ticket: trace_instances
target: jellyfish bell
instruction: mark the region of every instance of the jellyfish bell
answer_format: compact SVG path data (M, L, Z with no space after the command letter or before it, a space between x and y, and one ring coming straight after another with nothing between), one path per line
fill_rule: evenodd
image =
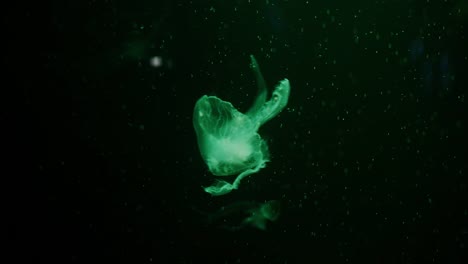
M239 112L229 103L225 102L214 96L204 96L198 100L195 108L199 110L194 117L194 125L197 135L200 152L210 171L216 176L227 176L237 174L255 166L262 161L267 162L268 152L266 144L256 132L255 124L252 123L251 119Z

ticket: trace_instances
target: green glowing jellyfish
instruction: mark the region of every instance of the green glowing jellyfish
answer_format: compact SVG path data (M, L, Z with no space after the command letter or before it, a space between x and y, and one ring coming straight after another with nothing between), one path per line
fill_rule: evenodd
M223 195L237 188L243 178L259 171L269 160L268 148L266 143L257 132L260 126L278 114L287 104L290 91L289 79L282 80L275 88L270 100L266 102L267 92L265 82L255 58L251 54L251 67L256 77L259 93L252 107L244 114L240 112L230 103L213 96L203 96L195 103L193 122L201 155L213 176L227 176L239 174L232 184L222 180L218 180L211 186L203 189L212 195Z
M216 225L220 228L235 231L248 227L253 227L262 230L266 230L267 223L276 221L278 219L281 209L281 205L279 201L275 200L271 200L264 203L261 203L249 201L243 201L234 203L227 206L223 206L221 209L214 213L209 214L207 220L208 224L212 225Z

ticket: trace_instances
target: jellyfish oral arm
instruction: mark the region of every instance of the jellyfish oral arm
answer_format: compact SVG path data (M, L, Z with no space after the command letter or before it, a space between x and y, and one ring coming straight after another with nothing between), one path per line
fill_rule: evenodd
M250 55L251 62L250 66L256 78L257 85L258 89L258 94L253 105L251 107L247 112L246 115L251 116L255 116L256 114L266 102L267 92L267 87L259 66L256 60L253 55Z
M217 180L213 185L204 188L205 192L206 192L214 196L218 196L226 194L239 187L241 180L246 177L257 172L261 169L265 167L265 162L259 164L254 168L248 169L237 176L234 182L231 184L227 182L222 180Z
M290 85L288 79L283 79L275 88L272 95L271 99L263 105L256 114L252 118L256 120L260 126L280 113L284 108L287 104L289 98L290 90Z
M216 180L214 184L208 187L205 187L203 188L205 191L213 196L218 196L226 194L230 192L234 189L237 189L232 186L234 185L222 180Z

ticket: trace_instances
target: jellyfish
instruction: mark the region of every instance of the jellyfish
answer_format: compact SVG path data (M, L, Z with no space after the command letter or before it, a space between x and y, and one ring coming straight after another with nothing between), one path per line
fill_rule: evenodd
M216 176L229 176L239 174L232 183L222 180L218 180L210 186L203 188L206 192L214 196L226 194L239 187L241 180L265 167L269 159L269 153L267 143L258 133L260 126L277 115L287 104L290 91L289 79L283 79L275 88L270 99L267 102L267 88L258 64L253 55L250 55L251 66L256 78L258 89L258 94L251 108L245 113L241 113L229 102L224 101L215 96L202 96L195 104L193 116L193 123L201 156L212 174Z
M273 222L277 220L279 216L280 212L280 205L279 201L272 200L260 205L259 207L254 209L255 210L250 210L250 216L243 220L241 226L249 225L257 228L261 230L265 230L267 221Z
M251 227L266 231L267 223L269 222L273 222L277 220L280 214L281 208L281 203L277 200L271 200L264 203L262 203L251 201L244 201L236 202L226 206L213 213L205 213L197 210L200 214L206 215L206 219L207 224L216 226L220 228L232 231L237 231L246 227Z

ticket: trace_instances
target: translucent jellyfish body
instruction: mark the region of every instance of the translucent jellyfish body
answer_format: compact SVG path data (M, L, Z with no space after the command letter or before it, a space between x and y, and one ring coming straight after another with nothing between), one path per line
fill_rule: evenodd
M213 176L227 176L239 174L232 184L223 180L218 180L211 186L204 188L205 191L213 195L223 195L237 188L243 178L257 172L264 167L269 160L268 148L266 143L257 132L260 126L278 114L287 104L290 91L289 81L285 78L276 86L270 99L266 101L267 93L266 85L255 58L251 55L251 66L256 76L259 93L253 105L245 114L240 112L230 103L213 96L203 96L195 103L193 122L201 155Z

